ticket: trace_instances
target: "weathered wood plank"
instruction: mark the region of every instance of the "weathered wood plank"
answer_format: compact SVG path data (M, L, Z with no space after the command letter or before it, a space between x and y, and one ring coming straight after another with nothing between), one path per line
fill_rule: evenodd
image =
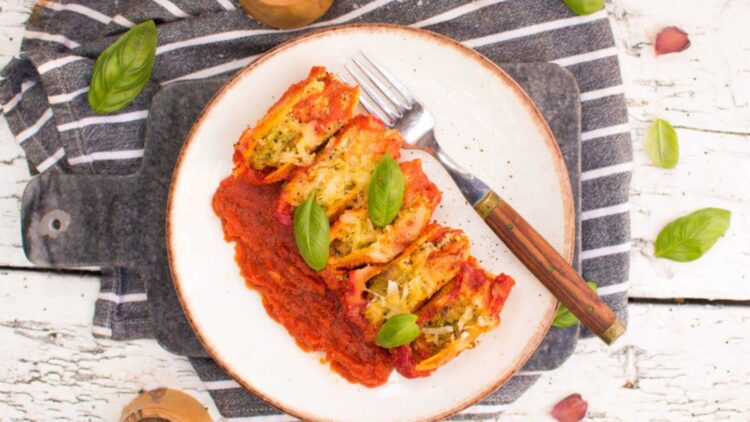
M24 188L30 176L21 148L17 144L9 129L4 118L0 117L0 185L0 266L31 266L24 256L21 245L20 226L20 199ZM26 22L30 14L31 8L34 4L34 0L0 0L0 68L10 61L13 55L18 54Z
M571 393L580 393L589 404L588 419L605 421L688 420L712 421L745 419L750 408L750 368L745 359L750 351L750 308L688 305L631 305L629 332L609 349L598 339L581 340L573 357L559 369L546 375L506 413L510 420L542 420L556 402Z
M506 413L510 420L542 420L555 401L573 392L581 393L590 403L589 419L605 421L634 420L684 420L694 416L699 420L736 420L750 410L750 370L745 358L750 354L750 308L683 305L632 305L629 332L608 350L598 339L582 341L573 357L560 369L546 375ZM209 406L208 396L185 359L171 355L150 340L119 342L93 339L90 334L93 303L99 290L96 278L22 271L0 272L0 353L4 363L0 367L0 414L9 419L49 420L56 418L98 421L115 421L122 407L142 389L163 386L185 389Z
M630 297L675 297L750 300L750 285L743 269L750 267L750 245L745 235L750 227L750 189L745 170L750 156L750 39L739 35L746 32L746 17L750 11L750 3L725 1L704 2L675 0L648 2L636 0L617 0L608 6L621 61L634 140L634 174L632 188L633 244ZM693 263L681 264L653 257L653 242L660 229L671 220L696 209L710 206L727 208L733 212L731 229L706 256ZM662 170L652 166L644 150L644 137L651 122L658 117L665 118L677 128L681 149L680 163L675 170ZM688 32L693 45L682 53L655 57L651 40L661 27L675 24Z
M750 39L736 36L744 31L743 17L750 13L748 2L732 2L692 5L679 0L659 2L643 2L636 0L617 0L608 6L621 59L635 141L632 204L634 246L630 292L632 297L688 297L718 299L750 299L750 286L741 269L750 266L750 243L742 241L741 233L745 233L750 225L750 184L745 183L742 167L750 155L750 53ZM733 210L733 222L729 234L703 260L690 264L678 264L652 258L652 241L664 224L677 216L703 206L721 206ZM20 248L18 200L29 175L18 148L4 123L0 127L0 178L8 183L0 184L0 266L29 266ZM682 148L681 164L671 172L657 169L650 165L643 149L643 137L650 122L657 116L666 118L678 127ZM0 4L0 64L17 52L23 25L33 4L31 0L14 1L2 0ZM684 53L654 58L650 38L663 25L678 24L690 33L693 45Z
M18 53L24 30L26 21L28 20L32 8L35 3L34 0L0 0L0 66L4 66L10 59L14 55Z
M631 197L633 206L632 219L632 232L634 251L631 255L631 297L649 297L670 298L674 297L745 300L750 299L750 281L744 268L750 267L750 245L746 235L750 230L750 185L747 180L747 173L741 169L750 162L750 137L742 138L734 135L706 134L701 132L678 129L681 143L681 162L674 170L666 171L645 163L648 159L640 143L636 143L636 168L633 179L634 187ZM698 260L690 263L682 263L655 258L653 254L654 240L663 226L678 217L703 207L718 207L732 211L731 226L727 233L711 250Z
M91 336L91 324L94 302L98 294L98 278L91 276L85 277L28 271L0 271L0 356L4 357L0 369L0 420L64 420L117 421L124 405L137 395L139 390L167 386L183 389L194 396L211 409L215 418L218 414L207 393L186 359L166 352L153 340L143 340L123 342L95 339Z
M633 235L634 239L631 297L688 297L718 299L750 299L750 286L740 269L750 266L750 243L742 241L741 235L750 225L750 184L745 183L742 168L750 153L750 40L736 35L744 31L743 17L750 13L750 4L742 2L687 4L683 1L643 2L636 0L616 0L608 6L621 58L635 140L634 162L635 170L632 192ZM733 222L729 234L701 261L689 264L678 264L652 258L652 242L662 225L677 216L702 206L721 206L733 210ZM0 125L0 178L8 183L0 184L0 266L29 266L20 248L18 199L29 176L21 153L4 124ZM674 171L663 171L650 165L643 149L643 137L650 122L657 116L668 118L678 129L682 147L681 163ZM0 64L17 52L23 26L33 1L29 0L15 1L1 0L0 5ZM689 31L693 46L681 53L654 58L650 39L660 26L677 24Z
M0 180L3 180L0 184L0 266L28 267L32 265L26 258L22 249L20 225L20 210L22 193L30 177L23 151L13 138L5 120L0 117Z

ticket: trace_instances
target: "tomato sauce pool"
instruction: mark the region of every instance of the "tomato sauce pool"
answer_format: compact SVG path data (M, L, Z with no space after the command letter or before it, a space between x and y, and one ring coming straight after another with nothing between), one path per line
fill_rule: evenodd
M235 242L236 259L247 285L260 294L267 313L286 328L303 350L323 352L332 369L350 381L372 387L384 384L393 368L392 359L387 351L366 340L361 330L349 322L344 313L338 293L328 289L320 276L306 265L297 251L292 227L280 224L276 219L273 211L280 188L279 184L269 185L252 185L241 179L230 176L221 183L213 198L213 209L221 219L226 241Z

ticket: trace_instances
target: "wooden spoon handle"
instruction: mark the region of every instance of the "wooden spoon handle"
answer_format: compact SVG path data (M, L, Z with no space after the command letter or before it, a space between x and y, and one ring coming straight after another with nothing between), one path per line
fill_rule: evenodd
M627 329L608 306L585 282L573 267L518 213L495 193L491 191L475 204L475 208L497 235L523 263L581 322L595 333L607 344L611 344Z

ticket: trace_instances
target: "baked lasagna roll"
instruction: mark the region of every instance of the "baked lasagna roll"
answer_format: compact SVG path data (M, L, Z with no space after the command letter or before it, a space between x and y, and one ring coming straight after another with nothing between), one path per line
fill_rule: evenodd
M503 274L496 277L479 267L472 256L468 261L462 264L460 273L419 310L417 323L420 327L420 334L413 342L395 350L395 366L400 373L407 377L425 376L452 359L463 351L473 347L479 336L500 324L500 312L515 283L511 277Z
M463 231L433 224L427 227L422 235L398 256L388 264L368 266L349 272L349 284L344 294L348 313L355 322L360 322L376 331L386 319L398 314L415 311L444 285L452 280L461 268L461 263L469 257L470 241Z
M343 211L331 228L331 252L328 265L334 268L352 268L367 264L380 264L389 262L418 237L423 229L430 222L434 211L441 199L441 192L427 177L421 168L421 160L399 163L404 177L405 190L401 209L391 224L382 228L375 227L368 216L366 200L359 208Z
M313 67L306 79L291 86L284 94L253 127L245 130L236 144L233 159L235 165L234 174L254 184L272 183L287 178L293 168L313 164L315 150L337 131L353 114L359 100L359 88L345 84L323 67Z
M347 206L352 206L367 187L374 167L385 154L389 153L398 160L403 137L395 130L387 129L379 119L369 116L360 115L351 119L326 145L319 153L311 166L295 170L280 192L276 206L276 215L283 224L291 224L294 208L314 193L316 201L323 209L329 217L335 216Z

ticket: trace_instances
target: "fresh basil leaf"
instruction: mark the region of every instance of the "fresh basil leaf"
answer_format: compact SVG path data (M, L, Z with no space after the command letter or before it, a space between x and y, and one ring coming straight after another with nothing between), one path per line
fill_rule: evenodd
M319 271L325 268L329 256L330 236L330 227L328 218L322 207L315 202L315 195L313 194L295 209L294 216L294 230L295 240L300 253L307 265L313 269Z
M577 318L564 304L560 303L556 314L552 324L554 327L561 328L565 328L570 327L577 324L579 321ZM597 291L597 285L593 282L587 282L587 284L593 291Z
M386 349L394 348L412 342L419 334L419 326L416 324L417 316L410 313L402 313L389 318L382 326L376 336L376 344Z
M651 160L656 166L667 169L671 169L677 166L679 158L679 146L677 134L671 124L662 119L657 119L650 127L647 135L646 142L647 152Z
M404 192L404 177L398 164L389 153L386 153L378 163L373 171L368 191L368 213L371 220L376 227L383 227L391 223L398 213L402 205Z
M133 27L110 46L98 57L93 70L88 94L88 98L91 109L98 114L105 114L120 110L132 102L145 88L149 81L155 58L157 42L157 30L153 21L149 20Z
M565 4L574 12L579 15L587 15L592 14L604 8L604 0L564 0Z
M579 322L576 316L571 313L565 305L561 304L560 305L553 321L552 325L557 328L565 328L570 327L575 325Z
M731 212L727 210L715 208L704 208L677 219L666 225L658 235L655 244L655 256L681 262L688 262L699 258L713 246L719 238L723 236L730 224Z

